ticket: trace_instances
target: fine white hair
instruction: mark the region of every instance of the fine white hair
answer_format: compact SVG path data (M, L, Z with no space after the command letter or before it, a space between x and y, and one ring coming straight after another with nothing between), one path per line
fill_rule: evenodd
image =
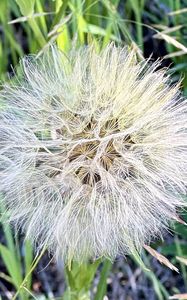
M163 229L167 229L170 221L177 219L177 210L185 206L184 196L187 177L187 101L180 96L179 85L170 85L165 69L158 70L159 63L152 63L148 60L137 62L134 53L111 44L99 53L91 46L82 47L78 50L72 50L67 56L53 46L39 57L29 56L22 60L15 76L10 83L5 84L0 94L1 111L0 116L0 189L10 217L10 221L24 230L26 234L39 248L46 246L53 253L67 259L81 260L103 256L113 258L119 254L129 254L136 250L140 251L144 244L150 242L153 238L162 236Z

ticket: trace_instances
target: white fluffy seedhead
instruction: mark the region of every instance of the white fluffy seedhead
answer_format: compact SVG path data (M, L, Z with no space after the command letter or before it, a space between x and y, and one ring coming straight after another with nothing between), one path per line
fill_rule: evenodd
M133 53L129 53L126 48L118 48L110 44L99 55L91 45L71 52L67 57L53 46L38 59L34 56L23 59L18 70L16 78L1 91L0 98L4 108L0 115L0 188L10 215L10 220L23 229L28 237L37 243L40 248L46 245L51 252L62 256L65 260L73 258L80 261L84 259L105 256L113 258L118 254L132 253L136 249L141 250L142 246L153 238L161 236L163 228L167 228L169 220L176 219L177 209L184 205L183 197L187 178L186 166L187 162L187 103L179 94L178 86L169 86L167 77L164 70L157 70L158 63L150 65L147 61L137 62Z

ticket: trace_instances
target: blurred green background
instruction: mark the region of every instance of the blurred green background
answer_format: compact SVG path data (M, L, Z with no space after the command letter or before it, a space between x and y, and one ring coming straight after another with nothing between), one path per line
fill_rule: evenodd
M167 71L173 82L181 80L182 93L187 94L187 0L105 0L101 1L84 0L0 0L0 77L1 83L8 81L13 74L13 70L24 55L32 53L42 53L52 43L56 43L61 50L67 53L73 47L93 43L100 50L112 41L121 46L127 45L131 49L135 50L140 58L152 56L153 61L161 57L163 66L168 68ZM34 299L64 299L88 299L82 291L87 285L92 289L91 298L96 300L103 299L139 300L143 299L152 300L165 300L175 294L180 294L170 299L187 299L187 295L180 296L187 292L187 228L182 224L176 224L171 231L172 235L166 235L164 243L160 241L154 244L154 248L164 255L179 268L179 274L161 265L147 253L142 253L141 261L139 257L125 258L119 258L112 266L108 263L100 266L93 281L91 269L96 269L99 265L83 266L72 275L70 273L68 280L72 280L76 290L80 291L79 296L71 296L67 291L65 280L68 272L63 273L64 265L60 262L56 263L53 259L48 257L44 250L40 255L34 256L32 247L28 241L25 242L22 236L14 236L13 229L3 221L0 229L0 299L19 299L23 300ZM8 219L3 206L1 206L2 221ZM107 279L103 277L106 282L102 286L102 277L104 270L108 274ZM184 211L182 218L187 221L187 215Z

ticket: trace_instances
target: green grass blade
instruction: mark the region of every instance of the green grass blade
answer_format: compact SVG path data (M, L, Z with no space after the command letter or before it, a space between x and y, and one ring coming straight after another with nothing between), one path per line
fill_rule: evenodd
M0 253L4 262L9 273L9 274L13 280L15 287L18 288L22 281L21 271L20 266L14 256L12 256L12 252L6 247L4 245L0 244Z
M52 30L54 26L60 22L65 13L65 11L67 7L69 1L68 0L64 0L62 3L62 6L61 4L60 8L53 21L50 31Z
M33 249L31 244L29 240L25 240L24 246L25 246L24 250L25 250L24 260L25 264L24 262L25 268L25 274L29 274L29 276L27 278L26 286L29 290L31 289L32 277L32 273L29 273L30 268L31 269L33 258Z
M28 1L22 0L16 0L16 2L18 5L22 14L22 15L27 16L31 15L34 13L34 9L35 1L37 0L26 0Z

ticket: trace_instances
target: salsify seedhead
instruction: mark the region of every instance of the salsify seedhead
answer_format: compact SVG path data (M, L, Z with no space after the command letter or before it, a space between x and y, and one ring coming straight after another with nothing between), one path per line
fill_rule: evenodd
M116 47L112 44L98 54L92 45L77 50L73 50L66 56L53 46L39 57L30 56L23 59L12 82L4 85L0 97L3 108L0 117L0 189L10 215L10 220L25 231L27 236L37 243L38 247L46 245L51 252L62 256L65 260L72 258L79 260L104 256L113 258L118 254L128 254L141 249L144 243L149 243L153 238L161 236L163 229L168 227L169 221L177 219L177 210L185 205L184 198L187 176L186 166L187 162L187 103L180 95L178 85L170 86L164 70L158 70L158 63L151 64L147 61L137 62L133 52L128 52L127 48Z

